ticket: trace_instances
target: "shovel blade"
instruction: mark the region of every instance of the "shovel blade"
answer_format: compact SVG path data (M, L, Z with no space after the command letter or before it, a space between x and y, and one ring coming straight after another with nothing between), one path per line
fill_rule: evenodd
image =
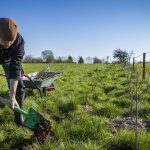
M30 108L28 112L28 114L25 118L24 125L25 126L31 129L35 129L38 124L39 124L41 119L41 115L36 111L32 108Z

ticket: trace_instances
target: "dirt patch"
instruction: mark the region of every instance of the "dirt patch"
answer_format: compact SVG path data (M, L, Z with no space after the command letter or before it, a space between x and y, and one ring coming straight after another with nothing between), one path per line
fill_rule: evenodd
M108 126L109 124L112 128L113 126L113 129L130 129L128 130L136 129L136 125L138 129L141 129L139 128L146 130L146 131L150 131L150 122L148 121L142 120L144 119L138 119L137 124L136 124L136 120L135 118L127 117L122 118L120 117L115 117L117 118L111 119L108 121Z
M84 112L90 112L94 109L89 105L81 105L82 108Z
M54 132L52 131L52 127L50 121L47 120L42 117L41 116L41 121L40 122L37 126L34 131L34 133L31 137L32 140L36 139L41 143L45 142L43 141L48 137L46 136L53 137L54 136Z
M50 121L45 119L41 116L41 120L40 122L34 130L33 134L30 139L25 139L23 140L19 143L17 143L17 148L14 149L19 150L24 150L31 149L35 150L38 149L38 145L36 145L36 141L38 141L38 143L43 144L44 142L47 138L51 141L54 136L54 133L52 129L52 125L51 125Z
M30 147L33 147L33 141L30 139L23 139L23 140L15 144L17 145L13 147L13 149L18 150L26 150Z

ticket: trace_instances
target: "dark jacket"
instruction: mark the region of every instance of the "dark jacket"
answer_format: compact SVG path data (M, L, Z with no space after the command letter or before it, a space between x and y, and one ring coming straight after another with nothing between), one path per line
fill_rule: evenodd
M4 49L1 45L0 48L0 64L9 65L9 79L19 79L19 78L21 74L21 64L24 54L25 54L24 49L24 40L20 34L18 32L16 39L12 45L7 49Z

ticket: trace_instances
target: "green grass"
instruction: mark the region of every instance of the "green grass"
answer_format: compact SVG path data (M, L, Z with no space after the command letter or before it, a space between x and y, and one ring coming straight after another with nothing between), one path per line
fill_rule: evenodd
M112 103L121 108L129 108L130 107L130 103L129 99L123 98L119 98L114 100L113 99Z
M132 78L132 83L129 83L127 78L130 74L127 69L122 67L121 65L91 64L49 64L50 71L63 71L63 73L59 75L57 79L54 83L56 89L47 93L47 95L41 99L37 90L26 89L25 110L27 110L31 107L40 112L48 119L51 121L55 134L55 136L51 142L48 138L42 145L37 142L34 143L35 149L50 150L48 149L61 150L80 150L78 149L87 150L130 150L135 148L135 135L134 131L122 130L117 130L117 133L112 133L112 127L107 124L108 120L118 117L130 116L130 99L128 91L131 90L133 96L135 88L135 73L131 74ZM30 137L33 133L31 130L21 127L16 126L13 122L13 112L7 107L0 105L0 148L8 150L13 148L24 139ZM139 118L150 119L150 105L149 90L139 97ZM139 134L139 150L148 150L150 147L149 143L150 133L143 130ZM24 71L28 73L39 71L47 68L48 64L23 64ZM1 96L9 100L9 94L6 79L3 77L0 78L0 88ZM56 121L48 114L51 113L62 117L62 120ZM146 86L148 84L144 81L138 89L139 94ZM135 117L135 101L134 99L133 114ZM30 145L27 149L33 149ZM0 72L2 72L2 68L0 66Z
M60 113L66 114L70 112L71 111L75 111L77 108L77 103L76 105L75 101L69 100L64 100L66 99L62 100L59 100L57 106L58 109Z
M131 131L125 130L123 131L122 131L118 133L114 136L109 137L106 142L104 147L109 150L135 150L136 148L135 134L134 131ZM140 132L139 131L138 148L141 150L149 150L150 146L150 135L146 133Z

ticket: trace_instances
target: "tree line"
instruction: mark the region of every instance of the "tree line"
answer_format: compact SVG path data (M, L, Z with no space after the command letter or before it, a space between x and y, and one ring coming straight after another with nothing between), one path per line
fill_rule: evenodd
M41 52L41 57L34 57L34 56L30 54L25 56L23 60L24 63L77 63L81 64L86 63L102 63L103 61L97 57L91 58L93 57L86 57L85 59L81 56L80 56L77 58L71 57L73 56L62 57L60 56L55 58L54 56L54 52L53 54L52 50L45 50Z
M34 57L34 56L30 54L25 56L23 60L24 63L80 63L78 64L88 63L92 64L93 63L109 63L109 56L108 56L105 58L101 59L97 57L91 58L93 57L86 57L84 60L82 56L80 56L77 58L75 58L71 56L64 57L58 56L60 57L55 58L53 53L52 50L45 50L41 52L41 57ZM129 53L125 50L123 50L119 48L113 51L113 56L114 60L111 61L111 63L124 63L124 64L128 62L129 61L130 63L130 59L133 54L133 51L129 52Z

